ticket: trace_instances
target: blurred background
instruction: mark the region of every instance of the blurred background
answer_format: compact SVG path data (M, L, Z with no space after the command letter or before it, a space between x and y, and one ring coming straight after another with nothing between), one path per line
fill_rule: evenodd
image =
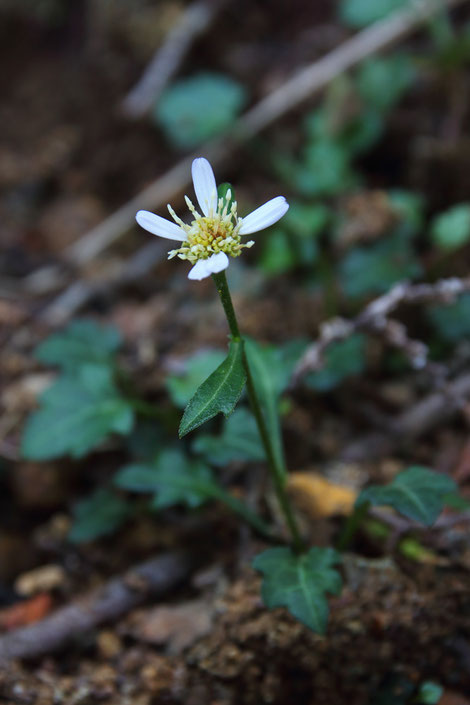
M230 264L228 275L243 331L280 349L275 365L287 393L281 404L288 466L302 471L312 469L354 492L370 480L387 481L410 462L448 472L468 490L470 471L468 428L470 301L468 274L470 262L470 1L422 2L424 16L416 17L410 0L196 0L0 0L0 515L0 602L9 607L36 594L18 592L18 576L49 563L63 568L38 616L148 553L186 541L214 543L217 561L235 571L234 536L247 548L222 509L187 520L181 508L150 519L148 509L113 484L115 473L130 459L174 447L180 413L200 382L221 362L227 339L226 323L211 281L189 282L187 262L167 259L167 244L135 226L134 213L141 207L165 216L168 201L187 220L184 194L194 197L189 175L192 156L205 156L213 163L217 181L233 183L241 216L275 195L285 195L291 207L283 221L255 236L256 245ZM138 420L132 430L108 427L80 446L73 423L67 437L53 422L34 427L40 396L63 373L77 384L88 357L114 371L117 358L121 371L114 382L159 409L151 426ZM325 321L340 315L350 319L400 281L435 283L451 276L464 279L461 297L430 297L417 306L403 305L396 315L418 347L358 331L333 344L317 366L310 366L295 389L288 386L294 365ZM254 470L255 482L246 479L245 463L259 464L263 454L245 412L232 427L218 421L183 453L218 467L226 485L262 504L264 478ZM444 382L456 379L456 401L441 405L442 415L411 426L406 413ZM327 543L336 529L337 505L319 510L316 501L301 507L312 535ZM368 537L366 554L382 555L384 547ZM385 432L386 442L373 446L370 433ZM80 395L74 392L65 403L69 415ZM119 532L119 554L112 549L114 532ZM299 494L319 493L307 482ZM423 344L431 364L424 365ZM332 674L331 693L339 680Z

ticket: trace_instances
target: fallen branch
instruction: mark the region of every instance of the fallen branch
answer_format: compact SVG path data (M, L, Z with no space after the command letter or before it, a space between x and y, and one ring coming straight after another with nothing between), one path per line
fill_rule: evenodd
M318 341L308 347L295 369L293 376L292 385L296 385L305 374L322 369L325 350L334 342L343 341L358 332L364 332L381 338L388 344L402 351L415 369L421 369L426 366L428 357L428 348L422 341L414 340L409 337L405 326L400 322L389 318L389 315L401 305L406 304L452 303L456 297L470 290L470 279L449 278L433 283L412 284L408 282L402 282L396 285L387 293L373 301L354 319L335 318L322 324Z
M369 433L354 441L343 449L340 456L342 460L349 462L358 462L385 457L405 447L415 440L436 427L448 421L465 406L470 395L470 373L460 375L441 390L431 393L394 419L390 419L388 430Z
M50 616L39 622L0 637L0 664L14 659L35 658L58 650L71 641L106 622L116 619L151 597L159 597L183 581L190 571L190 560L181 554L168 553L148 561L132 569L122 577L115 578L75 603L57 610Z
M61 294L54 299L41 314L40 318L49 325L55 326L63 324L83 307L90 299L105 293L109 295L113 290L142 279L159 263L167 258L167 249L160 239L156 239L139 248L129 260L121 262L119 266L115 268L112 275L92 281L79 280L72 284Z
M169 32L163 44L155 54L139 81L123 100L122 109L126 116L135 119L144 117L150 110L170 80L177 71L193 42L208 29L225 3L225 0L203 0L193 2L184 10L176 24Z

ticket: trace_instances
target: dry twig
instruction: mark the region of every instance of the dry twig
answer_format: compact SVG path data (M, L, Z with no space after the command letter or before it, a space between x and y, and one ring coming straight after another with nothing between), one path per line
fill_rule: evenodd
M188 558L180 554L168 553L148 561L134 568L122 577L115 578L87 596L68 606L59 609L50 616L37 623L17 630L0 637L0 662L4 663L14 659L35 658L56 651L72 640L103 624L119 617L140 604L150 597L158 597L177 585L189 574L190 562Z
M470 394L470 374L466 373L459 376L440 390L432 393L422 399L394 419L390 419L389 426L385 431L381 431L368 433L346 446L341 453L341 459L348 462L358 462L375 459L392 454L399 448L403 448L419 437L451 419L454 415L464 407Z
M293 377L293 385L297 384L303 376L309 372L316 371L322 367L324 352L331 343L344 340L357 332L365 332L380 337L387 343L403 352L415 369L421 369L427 365L428 348L422 341L414 340L409 337L405 326L400 322L389 318L390 314L403 304L451 303L461 294L470 291L470 279L449 278L433 283L412 284L408 282L402 282L396 285L388 292L370 303L356 318L349 320L339 317L326 322L321 326L319 340L308 347L295 369Z
M144 117L149 111L177 70L194 41L209 28L220 10L225 4L226 0L197 0L189 5L183 12L179 20L169 33L162 47L159 48L138 82L123 100L122 107L124 114L129 117L135 119Z

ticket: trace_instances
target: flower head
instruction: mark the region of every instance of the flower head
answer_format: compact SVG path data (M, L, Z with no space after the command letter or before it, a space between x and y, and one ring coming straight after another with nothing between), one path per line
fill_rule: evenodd
M192 168L193 185L202 215L196 209L187 196L184 198L193 217L191 224L184 223L176 214L169 204L168 209L175 223L148 211L140 210L136 215L136 220L143 228L160 237L180 241L182 246L169 252L169 258L176 256L189 262L193 265L188 275L190 279L200 280L227 268L229 264L229 257L236 257L240 255L243 248L252 247L254 241L242 242L242 237L266 228L278 221L290 207L283 196L276 197L261 206L244 218L237 217L237 202L232 200L232 195L229 189L224 198L218 198L216 182L211 165L205 158L198 158L193 161Z

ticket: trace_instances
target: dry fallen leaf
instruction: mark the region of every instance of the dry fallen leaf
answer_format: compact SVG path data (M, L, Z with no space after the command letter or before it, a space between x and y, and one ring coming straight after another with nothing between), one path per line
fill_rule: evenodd
M290 475L287 486L289 494L297 508L315 519L329 517L335 515L347 515L351 513L358 493L350 488L330 482L319 474L311 472L295 472Z
M173 606L162 606L149 610L139 612L134 618L134 622L131 628L132 634L138 640L158 645L167 644L169 652L173 654L178 653L190 646L199 638L208 634L212 626L212 620L214 609L209 603L203 600L196 600Z
M49 613L53 605L53 598L47 593L41 593L29 599L0 610L0 629L7 630L12 630L22 626L25 626L41 620Z
M48 592L56 588L63 586L66 580L66 576L65 572L61 566L53 564L47 564L22 574L16 580L14 586L16 591L23 596L31 596L38 593Z

